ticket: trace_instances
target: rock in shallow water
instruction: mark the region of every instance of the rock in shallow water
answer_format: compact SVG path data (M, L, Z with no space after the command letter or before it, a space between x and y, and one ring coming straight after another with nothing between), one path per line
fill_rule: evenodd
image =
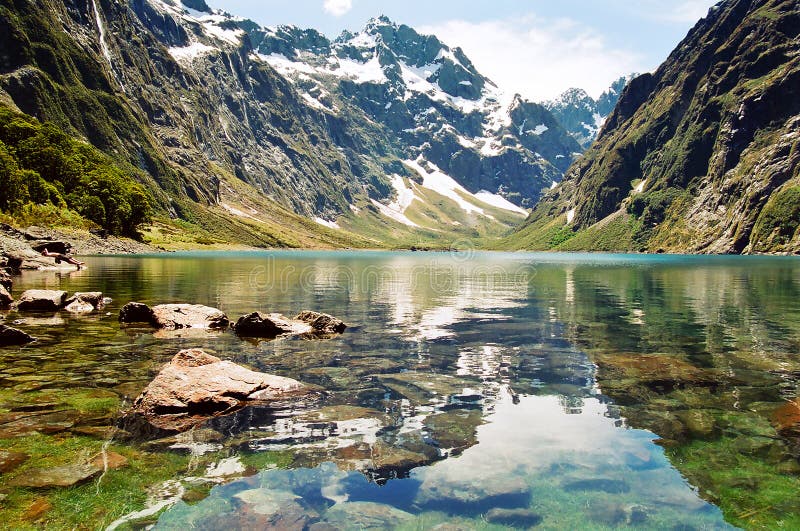
M64 306L67 295L67 291L53 290L28 290L23 292L18 301L14 304L14 308L20 311L56 311L60 309Z
M153 313L150 307L145 304L136 302L129 302L120 309L119 321L125 323L151 323L153 318Z
M189 328L212 329L226 328L229 323L227 316L221 311L215 308L196 304L168 304L158 305L151 308L144 304L135 302L130 302L121 308L119 318L120 322L129 323L141 322L150 324L160 329L171 330Z
M0 325L0 347L5 346L13 346L26 344L36 340L32 336L18 329L10 327L4 325Z
M302 335L306 337L324 337L342 333L347 327L342 321L330 315L305 310L292 319L278 313L265 314L258 312L253 312L239 318L233 328L240 337L274 338L280 335Z
M307 323L317 334L331 335L343 333L348 326L342 320L327 314L311 311L303 311L293 319Z
M77 292L65 301L65 310L74 313L89 313L97 309L101 309L104 305L103 293L99 292Z
M285 334L302 334L312 332L311 326L306 323L291 320L281 314L275 313L269 314L265 314L258 312L253 312L239 318L233 328L238 336L250 337L273 338Z
M232 413L249 404L284 408L288 405L303 405L316 401L320 394L316 389L293 379L252 371L229 361L223 361L199 349L190 349L179 352L161 371L135 401L132 408L123 418L121 427L132 433L150 438L184 431L212 417Z

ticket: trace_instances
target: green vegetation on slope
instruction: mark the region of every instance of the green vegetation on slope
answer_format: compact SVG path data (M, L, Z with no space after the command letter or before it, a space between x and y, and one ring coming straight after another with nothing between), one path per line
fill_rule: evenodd
M123 170L91 145L75 140L51 123L40 123L36 119L0 106L0 211L11 214L22 213L32 205L50 205L69 209L116 235L136 236L137 227L150 219L152 198L149 193L130 176L133 169Z

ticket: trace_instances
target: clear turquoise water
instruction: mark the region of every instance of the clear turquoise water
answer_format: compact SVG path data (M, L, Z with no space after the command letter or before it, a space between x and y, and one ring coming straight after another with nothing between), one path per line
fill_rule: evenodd
M727 467L773 471L794 460L794 442L777 431L771 412L796 397L800 263L792 258L503 253L306 252L198 253L134 257L89 257L86 270L69 274L27 273L15 285L15 291L43 286L76 291L100 290L113 299L105 315L47 318L24 316L23 327L41 338L33 347L0 351L0 367L33 366L44 387L96 388L99 378L124 401L146 385L161 365L182 348L199 347L254 369L289 376L324 387L328 392L321 411L278 418L254 408L208 425L222 436L158 449L138 447L136 451L193 453L185 469L151 489L148 506L160 507L155 528L319 528L435 528L447 529L502 528L496 509L521 509L543 529L581 528L715 529L748 522L738 517L762 506L756 494L720 488L715 476L701 477L680 449L729 448L741 438L771 438L769 451L750 452ZM219 307L233 319L253 310L294 314L307 308L337 315L351 326L341 337L316 342L291 337L262 342L243 341L230 333L157 334L146 328L120 328L115 318L119 307L131 300L149 303L190 302ZM687 414L697 410L713 420L711 432L688 428ZM279 467L257 465L259 453L284 456ZM112 515L122 526L143 515ZM197 500L184 494L200 485L206 493ZM704 373L702 382L687 376L688 367ZM770 507L757 518L779 519ZM614 381L604 382L602 370L613 370ZM640 356L654 356L643 367Z

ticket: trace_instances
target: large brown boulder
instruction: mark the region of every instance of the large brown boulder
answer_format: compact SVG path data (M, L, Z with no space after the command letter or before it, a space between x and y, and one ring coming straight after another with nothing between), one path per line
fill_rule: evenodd
M125 305L120 311L119 321L124 322L146 322L160 329L173 330L188 328L214 329L225 328L229 325L228 317L218 309L202 305L192 304L166 304L149 307L145 304L132 302Z
M20 330L0 324L0 346L11 346L22 345L36 340L28 334Z
M14 304L14 308L20 311L56 311L60 309L64 306L67 296L67 292L58 290L28 290L23 292L18 301Z
M304 334L312 332L312 328L306 323L295 320L291 320L281 314L275 313L269 314L265 314L258 312L253 312L239 318L233 327L237 335L244 337L273 338L285 334Z
M296 316L295 319L306 323L311 326L315 333L319 334L328 335L339 334L343 333L347 326L343 321L330 315L313 311L303 311Z
M103 292L77 292L65 301L65 310L74 313L89 313L95 310L103 308L104 304Z
M121 427L132 433L149 437L184 431L213 417L232 413L248 404L279 408L291 407L315 401L320 393L314 388L293 379L252 371L229 361L224 361L199 349L190 349L179 352L161 371L139 396L123 418Z

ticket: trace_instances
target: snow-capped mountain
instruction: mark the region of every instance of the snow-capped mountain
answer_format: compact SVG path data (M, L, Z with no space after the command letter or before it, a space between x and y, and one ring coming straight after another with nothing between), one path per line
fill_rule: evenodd
M253 56L267 62L292 82L309 105L328 113L337 114L354 105L391 131L415 180L423 180L432 170L447 175L471 193L487 192L498 195L517 206L528 207L536 203L542 191L558 180L581 148L544 107L503 91L481 74L459 48L451 48L433 36L421 35L408 26L395 24L385 16L370 20L361 33L346 32L332 42L314 30L285 26L249 32L255 51Z
M290 27L264 28L251 21L210 9L202 0L45 0L19 7L21 16L3 19L10 29L5 38L0 100L12 102L18 109L79 135L116 158L140 169L159 211L231 240L247 235L246 241L258 245L302 245L306 238L337 246L333 233L316 234L320 227L341 228L366 239L363 245L497 234L514 226L561 175L581 148L545 107L504 92L479 73L462 51L383 17L371 20L360 33L345 33L333 41L313 30ZM51 49L53 58L30 50ZM284 232L289 213L293 226Z
M588 95L585 90L578 88L571 88L561 94L558 98L542 103L546 108L551 111L559 122L581 145L585 149L595 140L608 116L613 110L625 85L638 74L631 74L619 78L605 91L596 99Z

